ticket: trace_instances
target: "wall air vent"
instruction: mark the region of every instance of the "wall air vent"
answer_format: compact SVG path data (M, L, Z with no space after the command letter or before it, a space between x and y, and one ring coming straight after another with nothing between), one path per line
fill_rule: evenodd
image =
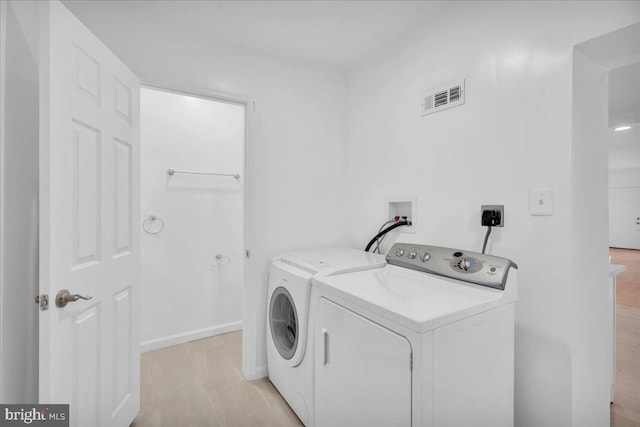
M428 92L423 96L421 105L422 109L422 115L426 115L464 104L465 100L465 79L463 78L451 82L437 86L437 88Z

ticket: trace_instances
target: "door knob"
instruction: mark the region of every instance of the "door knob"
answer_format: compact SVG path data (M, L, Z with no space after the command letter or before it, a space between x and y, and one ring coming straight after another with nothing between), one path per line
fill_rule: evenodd
M88 300L92 299L92 296L84 296L77 294L72 294L66 289L62 289L57 293L56 298L56 306L60 308L64 307L70 302L74 302L80 299Z

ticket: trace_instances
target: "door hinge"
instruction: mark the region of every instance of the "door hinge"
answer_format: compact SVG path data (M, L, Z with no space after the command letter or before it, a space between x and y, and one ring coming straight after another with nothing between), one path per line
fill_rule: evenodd
M410 353L410 370L414 369L413 368L413 353Z
M43 295L39 295L35 298L35 302L39 305L40 311L47 311L49 306L48 298L48 294L41 294Z
M250 258L251 257L251 253L249 249L247 249L246 252L246 258Z

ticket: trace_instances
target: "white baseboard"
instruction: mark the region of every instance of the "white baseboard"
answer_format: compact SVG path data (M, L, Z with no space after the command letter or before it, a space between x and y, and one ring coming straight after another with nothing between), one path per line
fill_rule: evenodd
M213 326L196 330L168 336L141 342L141 352L146 352L195 340L208 337L243 329L243 321L238 321L225 324Z
M267 377L268 373L268 367L265 365L261 365L263 366L258 366L255 371L251 372L245 372L243 369L243 376L244 376L246 380L251 381L257 380L261 378Z

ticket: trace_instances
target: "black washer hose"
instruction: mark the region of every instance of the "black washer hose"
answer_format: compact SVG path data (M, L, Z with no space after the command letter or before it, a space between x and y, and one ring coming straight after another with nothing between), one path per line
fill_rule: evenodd
M485 235L484 241L482 249L482 254L486 253L485 252L489 236L491 232L492 227L489 224L487 231Z
M378 239L390 231L398 227L403 226L411 226L412 222L408 220L404 221L405 220L396 222L385 229L379 232L367 245L364 251L368 252L371 247L375 242Z

